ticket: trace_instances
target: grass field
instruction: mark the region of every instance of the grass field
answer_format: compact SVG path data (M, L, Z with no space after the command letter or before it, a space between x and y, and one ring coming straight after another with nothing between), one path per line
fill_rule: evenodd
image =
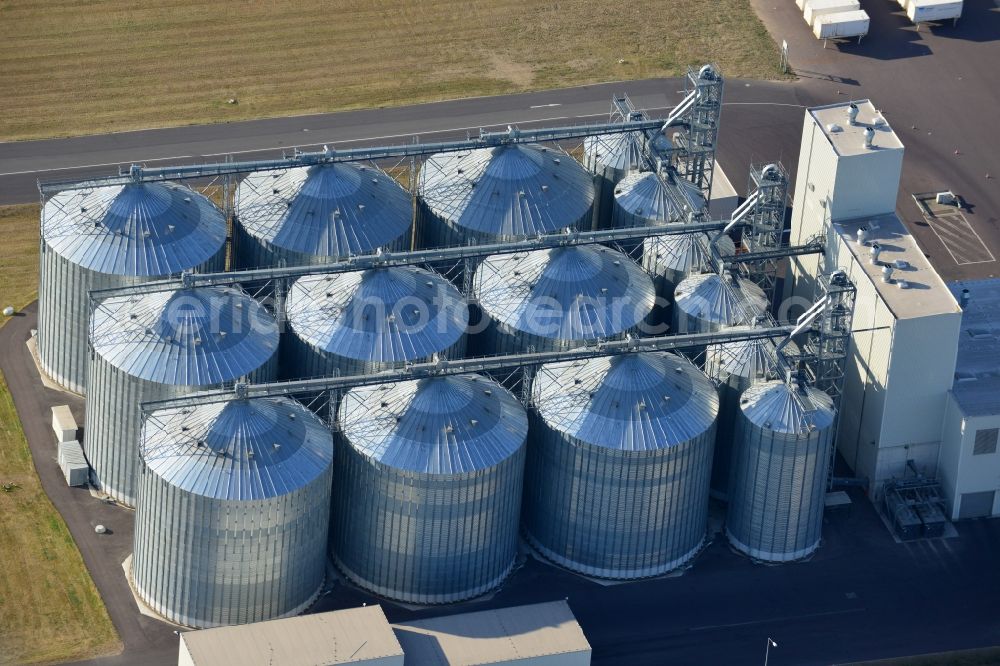
M746 0L639 0L610 4L584 0L370 0L363 2L304 0L166 0L158 3L132 0L2 0L0 12L0 140L70 135L400 104L437 99L678 74L688 65L716 61L728 77L776 78L777 49Z
M64 661L114 651L120 646L117 635L66 525L43 491L38 478L5 381L0 373L0 483L16 483L20 488L0 494L0 664ZM0 303L22 307L34 299L37 286L38 205L0 207Z
M36 296L38 276L39 208L38 204L28 204L13 206L0 206L0 309L9 305L19 309L34 300Z

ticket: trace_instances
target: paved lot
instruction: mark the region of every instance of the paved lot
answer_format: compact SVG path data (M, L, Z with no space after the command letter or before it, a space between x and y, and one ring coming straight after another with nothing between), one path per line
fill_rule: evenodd
M885 530L869 502L855 490L852 508L827 512L823 546L811 562L775 567L755 565L731 552L720 537L698 557L692 569L682 576L615 585L600 585L530 558L501 591L487 600L445 608L414 610L383 603L390 620L401 621L428 616L568 598L593 646L595 664L754 664L761 660L760 649L769 635L780 643L771 656L771 664L822 664L1000 644L1000 571L994 561L1000 549L1000 520L970 522L958 525L959 539L897 545ZM0 329L0 368L5 373L45 490L66 519L125 645L125 654L90 662L96 664L176 664L176 638L170 625L139 615L120 566L131 549L132 512L97 501L83 490L66 488L54 461L49 406L66 402L66 395L43 388L24 344L35 321L35 306ZM319 611L380 602L374 597L342 584L316 604ZM99 536L92 531L97 522L109 526L114 534ZM81 401L70 401L79 418Z
M959 23L916 29L893 0L862 0L862 6L871 16L870 32L859 45L854 42L825 48L814 38L795 4L787 0L750 0L777 42L788 40L791 62L800 79L796 84L809 104L869 97L880 107L906 147L898 211L945 281L1000 276L1000 133L996 132L1000 94L1000 5L997 0L967 0ZM951 189L962 196L970 208L962 212L967 224L959 220L937 228L923 216L910 195ZM734 128L727 118L723 125L723 145L733 138ZM784 160L791 170L793 159Z
M21 316L14 317L0 329L0 366L6 378L44 490L65 520L106 605L110 616L125 646L125 655L99 661L104 664L136 664L149 657L162 657L158 663L168 663L167 656L176 664L177 639L170 626L139 614L120 565L131 551L133 524L133 515L131 511L96 500L84 488L68 488L57 464L55 440L51 427L51 405L69 404L79 424L83 425L83 400L43 386L25 343L36 324L36 304L32 304ZM93 531L96 524L104 524L110 532L100 536Z

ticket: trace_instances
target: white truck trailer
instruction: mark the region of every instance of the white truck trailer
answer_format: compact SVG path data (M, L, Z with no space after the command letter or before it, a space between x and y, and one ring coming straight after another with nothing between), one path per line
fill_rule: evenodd
M813 31L816 38L824 40L824 49L828 39L843 39L857 37L859 43L864 35L869 31L870 19L865 10L852 10L843 12L837 12L818 16L813 24Z

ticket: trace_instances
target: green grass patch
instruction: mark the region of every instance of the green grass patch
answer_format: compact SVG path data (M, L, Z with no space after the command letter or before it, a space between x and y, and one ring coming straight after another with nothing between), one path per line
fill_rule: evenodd
M16 483L18 488L10 492L0 492L0 630L0 664L18 664L75 660L120 650L120 641L69 530L42 489L6 382L0 372L0 483ZM22 307L35 299L38 268L38 205L0 207L0 303Z

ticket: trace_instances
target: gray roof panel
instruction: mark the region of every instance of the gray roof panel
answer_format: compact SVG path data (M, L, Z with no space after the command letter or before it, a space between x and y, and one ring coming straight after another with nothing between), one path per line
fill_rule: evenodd
M708 346L705 363L707 372L718 379L724 374L751 379L768 376L772 371L774 364L774 342L768 339L755 339L751 340L742 340ZM750 326L739 326L734 329L753 330Z
M835 411L832 399L824 392L811 387L793 388L781 380L773 380L753 385L746 390L740 400L742 412L749 421L759 427L778 433L793 435L804 434L816 429L822 429L832 426L835 416Z
M705 233L696 233L692 234L680 234L650 237L643 241L643 265L657 273L662 273L668 270L683 274L707 270L710 266L707 251L711 237ZM735 244L728 235L723 235L718 242L719 251L724 256L731 256L735 254Z
M204 386L233 381L257 369L270 359L277 349L279 334L276 320L262 305L238 289L227 287L202 287L132 296L119 296L107 299L99 304L91 317L90 336L94 351L119 370L148 381L174 385Z
M42 235L48 246L62 257L87 269L106 274L141 277L170 275L194 268L212 258L225 243L227 232L223 214L209 199L185 186L172 183L131 183L126 185L61 191L47 201L42 212Z
M696 438L713 426L719 411L719 398L714 385L688 360L675 354L663 352L636 353L543 365L535 377L532 390L533 404L549 427L592 445L621 451L651 451L671 447Z
M347 442L366 457L398 470L431 475L464 475L492 467L514 455L525 443L528 425L524 408L506 389L480 375L457 375L354 388L346 393L339 409L339 421Z
M292 285L287 298L287 313L290 325L297 336L320 350L363 361L394 362L425 358L450 347L462 338L468 325L468 308L465 298L448 280L433 272L415 267L394 267L347 273L310 275L300 278Z
M485 313L509 327L543 337L569 340L590 339L615 336L633 327L648 315L655 302L655 291L651 278L636 264L622 253L603 246L582 245L487 257L474 275L473 290Z
M682 311L703 320L713 322L723 326L753 323L756 314L765 312L767 300L763 291L755 284L746 279L736 280L713 273L701 273L688 276L677 285L674 297L676 306Z
M147 419L141 446L143 459L151 472L180 489L214 499L247 501L277 497L304 487L324 473L333 462L332 434L319 418L296 401L280 397L205 404L190 408L162 410L151 413Z
M409 231L412 220L412 205L410 196L394 179L378 169L350 164L331 164L252 173L237 186L236 206L240 224L252 236L281 248L305 254L338 258L367 253L392 243Z
M603 167L624 171L638 169L644 164L643 149L645 138L641 132L625 132L612 134L589 136L584 139L584 149L587 161L592 167L599 165Z
M677 200L686 200L693 210L702 211L707 204L699 188L688 181L665 174L662 178L653 172L634 172L625 177L615 188L615 202L624 210L634 215L645 218L651 223L665 224L686 220L686 212ZM672 183L672 188L664 182Z
M530 236L576 226L588 213L594 201L595 192L591 175L570 156L543 147L516 144L474 150L467 153L445 153L433 155L425 161L419 177L419 192L425 203L435 215L459 227L493 235L508 236Z

